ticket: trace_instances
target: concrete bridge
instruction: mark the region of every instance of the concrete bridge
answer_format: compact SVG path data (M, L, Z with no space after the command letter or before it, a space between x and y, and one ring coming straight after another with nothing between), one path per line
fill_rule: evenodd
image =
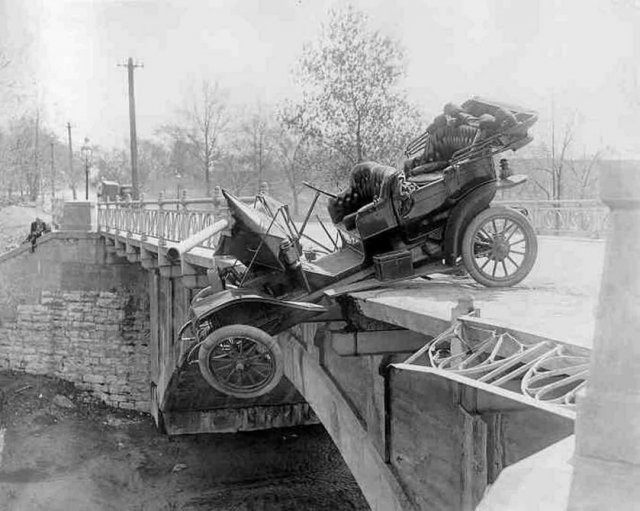
M338 324L304 324L281 335L286 377L272 393L247 401L218 394L200 377L197 365L188 365L177 335L194 292L207 284L206 270L212 266L213 240L189 251L177 265L166 256L167 249L213 222L221 210L216 200L163 200L159 201L122 204L100 204L96 212L89 203L69 203L66 208L61 231L43 236L35 254L22 247L0 257L0 361L4 367L56 375L69 380L113 405L151 412L159 426L171 434L240 431L321 422L338 447L373 509L474 509L503 470L573 434L575 415L575 393L585 380L604 245L601 241L541 237L539 262L526 282L512 289L488 290L464 280L437 277L366 290L350 289L347 297L363 332L345 335ZM552 380L539 377L554 369Z

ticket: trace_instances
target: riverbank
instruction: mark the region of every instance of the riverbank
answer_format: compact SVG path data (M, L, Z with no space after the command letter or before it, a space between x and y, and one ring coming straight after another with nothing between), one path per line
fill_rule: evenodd
M367 510L368 506L348 469L324 429L318 426L274 430L263 432L190 436L169 438L157 432L149 416L113 409L89 400L69 383L54 379L0 370L0 509L8 511L102 511L121 510L144 511L205 510L217 511L336 510Z

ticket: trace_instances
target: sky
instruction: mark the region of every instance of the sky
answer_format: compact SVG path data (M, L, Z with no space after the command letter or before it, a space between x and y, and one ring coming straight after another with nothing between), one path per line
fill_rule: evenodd
M219 81L228 91L233 104L274 103L299 94L292 72L304 43L315 40L329 9L346 2L337 0L0 0L0 45L14 57L14 75L31 84L30 94L39 98L47 123L63 138L66 122L70 120L77 137L88 136L93 143L104 146L126 146L128 142L128 115L126 69L120 66L128 57L145 66L135 70L138 136L151 137L158 126L171 121L202 79ZM475 94L525 106L541 113L536 136L548 140L552 105L558 131L573 116L576 120L575 151L588 153L606 147L611 157L640 157L640 2L635 0L351 0L355 6L368 14L371 26L399 39L407 54L407 75L402 84L430 119L448 101L461 102Z

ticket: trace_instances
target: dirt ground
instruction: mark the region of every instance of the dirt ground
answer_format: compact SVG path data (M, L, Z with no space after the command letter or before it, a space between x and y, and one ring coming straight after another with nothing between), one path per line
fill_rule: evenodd
M369 509L360 491L334 445L321 426L282 429L263 432L189 436L169 438L157 432L149 416L116 410L87 399L70 384L50 378L0 370L0 511L88 511L133 510L137 511L210 510L266 511L277 510L362 510Z

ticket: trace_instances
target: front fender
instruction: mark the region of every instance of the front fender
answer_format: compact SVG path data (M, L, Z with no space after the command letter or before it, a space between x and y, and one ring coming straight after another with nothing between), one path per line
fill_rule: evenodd
M236 288L231 288L208 294L203 293L196 296L191 305L191 318L196 324L206 319L214 319L214 323L219 326L237 323L246 324L264 329L273 335L297 323L306 321L315 316L328 312L327 308L319 304L295 301L281 300L250 289Z
M492 180L479 186L460 199L453 208L448 218L445 230L444 249L445 256L449 264L453 263L460 254L460 244L466 228L471 220L484 209L488 208L496 193L496 181Z

